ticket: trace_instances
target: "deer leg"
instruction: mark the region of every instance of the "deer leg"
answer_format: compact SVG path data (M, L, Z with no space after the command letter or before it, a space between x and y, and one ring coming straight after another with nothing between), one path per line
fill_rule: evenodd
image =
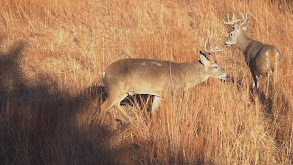
M273 73L272 78L273 79L272 82L273 80L272 85L273 91L275 89L275 85L278 80L278 74L276 69Z
M253 88L256 88L256 94L258 98L259 96L259 84L258 80L259 76L259 73L255 71L251 68L252 69L250 69L252 74L253 80Z
M271 69L270 71L267 72L267 76L266 89L265 97L268 98L269 91L270 81L272 73Z
M152 108L152 112L154 112L159 108L160 104L161 97L159 96L154 96Z
M115 105L116 109L117 107L121 113L131 122L134 120L130 115L128 115L124 109L120 104L120 101L118 104L118 101Z
M110 93L109 92L109 96L106 100L101 106L101 118L103 121L103 117L104 118L107 111L110 107L114 105L119 110L123 113L123 115L130 119L131 121L131 118L124 110L120 105L120 102L128 95L126 94L125 94L121 96L117 97L119 95L114 95Z
M110 98L108 97L101 106L101 113L100 111L101 116L105 116L104 115L106 112L113 104Z
M112 105L111 101L108 97L102 105L101 106L100 117L99 116L101 124L103 124L105 119L105 116L108 110Z
M134 121L133 120L133 118L125 112L124 108L120 105L120 103L126 96L127 98L127 94L125 94L121 97L120 98L120 99L114 103L114 105L125 117L129 119L130 122Z
M278 64L276 61L275 64L272 79L273 77L273 85L272 86L274 91L275 87L276 82L277 83L279 76Z

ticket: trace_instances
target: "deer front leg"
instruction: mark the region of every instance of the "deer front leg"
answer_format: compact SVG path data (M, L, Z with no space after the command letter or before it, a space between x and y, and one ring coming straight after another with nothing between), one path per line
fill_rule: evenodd
M161 100L160 96L154 96L152 108L152 112L154 112L159 108L160 104L160 100Z

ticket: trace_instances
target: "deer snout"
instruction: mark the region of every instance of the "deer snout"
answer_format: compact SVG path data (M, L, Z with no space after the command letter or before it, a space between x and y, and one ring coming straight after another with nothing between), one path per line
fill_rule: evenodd
M230 45L236 44L236 41L235 41L230 37L229 36L225 42L226 47L227 46L232 46Z
M222 80L226 80L228 77L227 73L224 73L221 77Z
M225 44L225 46L231 46L232 44L231 43L226 41Z

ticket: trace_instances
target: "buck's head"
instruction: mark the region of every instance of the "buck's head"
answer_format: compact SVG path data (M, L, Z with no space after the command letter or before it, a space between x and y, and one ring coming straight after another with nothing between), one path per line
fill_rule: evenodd
M205 75L205 79L212 77L221 79L226 80L227 76L227 74L224 69L217 64L215 59L208 53L204 53L200 51L200 62L204 65Z
M211 48L211 47L207 50L206 46L208 39L207 39L205 43L205 51L204 53L200 51L200 61L204 66L205 74L205 78L212 77L221 79L225 80L227 78L227 74L223 68L219 66L214 58L211 54L212 52L221 51L227 47L228 46L225 46L221 48L215 47L216 48Z
M242 17L242 19L240 19L234 20L234 13L232 19L233 20L229 20L229 15L228 17L228 21L226 22L222 22L222 24L233 24L233 26L232 30L229 34L229 35L226 40L225 43L225 45L229 46L235 44L237 44L238 41L242 39L242 37L241 39L243 33L245 33L247 26L249 21L247 21L247 15L246 13L246 17L244 20L244 16L240 11L240 13ZM235 23L240 21L244 21L239 25L237 25L239 24Z

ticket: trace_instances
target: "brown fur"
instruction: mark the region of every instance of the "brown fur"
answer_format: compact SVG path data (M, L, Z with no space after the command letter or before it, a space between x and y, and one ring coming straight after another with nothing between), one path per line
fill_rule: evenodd
M200 54L200 60L187 63L176 63L169 61L145 59L122 59L111 64L106 70L103 75L103 81L108 93L108 97L105 102L101 106L101 110L104 111L114 105L128 118L131 119L120 106L120 102L129 94L135 93L138 94L149 94L155 96L152 111L157 109L161 98L168 97L175 91L183 91L203 82L209 77L213 77L223 79L225 79L227 75L221 67L217 65L215 60L209 55L208 59L203 53Z
M247 23L246 23L239 26L238 24L234 24L234 27L226 41L226 44L237 44L241 51L243 51L243 52L245 56L245 60L249 67L251 71L253 77L257 92L257 96L258 94L258 75L262 75L267 76L266 96L268 96L268 92L270 83L270 78L273 74L273 88L274 88L276 81L277 83L279 68L280 70L281 60L281 56L278 49L275 46L261 43L261 42L254 40L249 37L245 31L246 27L247 27Z

